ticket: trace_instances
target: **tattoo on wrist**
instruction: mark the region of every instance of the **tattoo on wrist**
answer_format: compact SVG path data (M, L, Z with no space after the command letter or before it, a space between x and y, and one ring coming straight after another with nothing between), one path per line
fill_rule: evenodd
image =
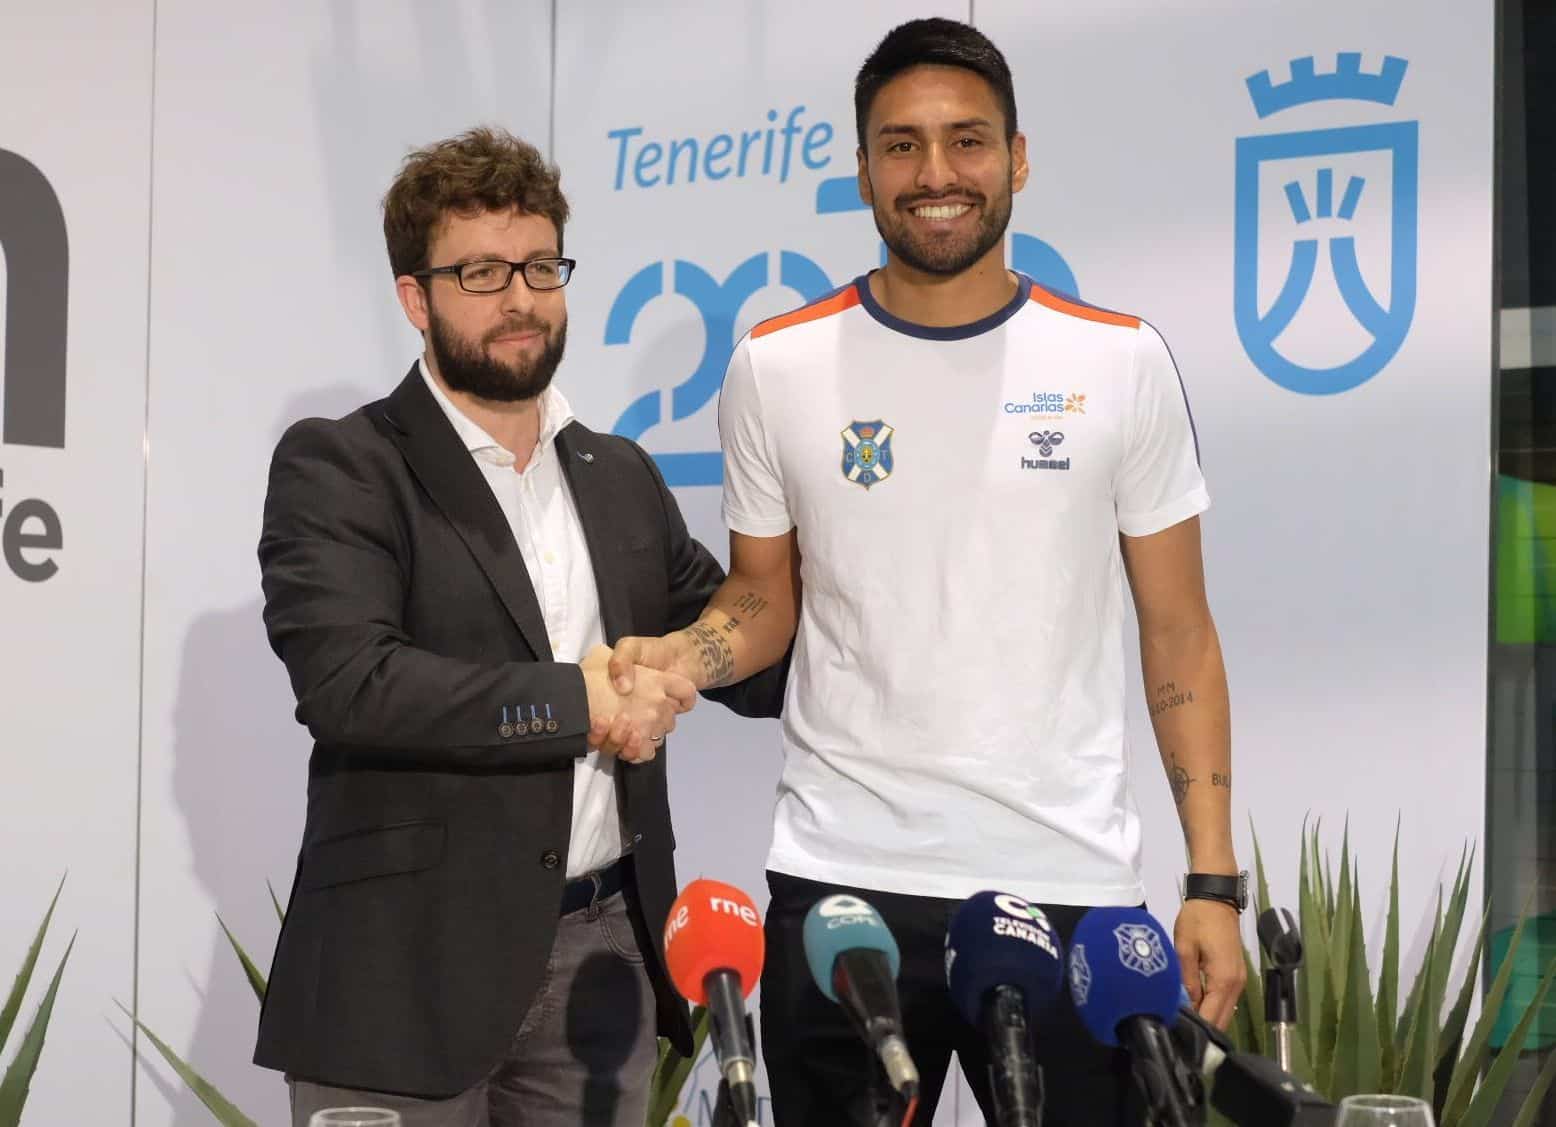
M705 622L696 622L688 630L703 676L703 688L719 687L731 680L734 667L734 657L729 641L719 630Z
M728 616L726 621L722 627L722 631L726 634L732 634L739 626L741 622L739 618L732 616Z
M735 610L742 612L748 618L753 618L760 614L769 604L767 600L753 592L748 592L735 601Z
M1211 785L1214 787L1223 787L1230 790L1232 785L1232 778L1230 772L1225 773L1213 772L1211 776Z
M1189 787L1195 780L1177 763L1175 755L1169 755L1170 765L1167 772L1169 782L1176 805L1182 806L1187 797Z
M1167 681L1157 686L1153 699L1148 702L1149 714L1153 719L1165 712L1194 702L1195 696L1191 689L1180 690L1174 681Z

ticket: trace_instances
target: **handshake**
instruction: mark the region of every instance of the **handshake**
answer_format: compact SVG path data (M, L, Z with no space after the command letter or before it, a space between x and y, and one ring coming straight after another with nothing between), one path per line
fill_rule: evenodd
M651 761L668 733L674 729L676 717L693 709L700 686L694 662L695 644L684 630L659 638L622 638L614 649L604 645L594 647L579 663L585 682L590 718L588 745L631 764Z

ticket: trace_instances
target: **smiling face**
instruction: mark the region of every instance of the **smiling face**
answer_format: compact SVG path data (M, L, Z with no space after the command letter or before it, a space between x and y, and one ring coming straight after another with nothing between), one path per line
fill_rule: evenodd
M424 333L435 370L449 389L492 402L517 402L535 398L549 386L564 351L567 319L564 290L534 291L525 283L522 273L516 270L506 290L490 293L469 293L462 289L455 275L441 274L430 276L425 287L410 275L397 278L397 288L408 317ZM450 212L434 230L428 246L427 264L434 267L486 260L520 262L559 255L557 231L551 219L514 209L504 211Z
M1002 258L1002 239L1010 218L1013 194L1024 186L1028 173L1025 139L1019 132L1006 144L1004 116L992 87L981 76L960 67L925 65L906 70L881 87L870 107L865 148L859 152L859 186L862 197L871 204L878 230L892 256L911 269L938 276L958 275L990 255Z

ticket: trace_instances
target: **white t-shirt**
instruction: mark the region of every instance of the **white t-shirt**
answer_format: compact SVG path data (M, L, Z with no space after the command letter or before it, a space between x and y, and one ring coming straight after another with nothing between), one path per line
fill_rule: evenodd
M1166 345L1151 325L1054 295L1023 277L1012 303L979 323L949 329L910 325L881 309L863 278L802 309L756 326L733 352L720 402L725 520L736 533L769 538L797 529L803 595L782 727L784 755L769 868L796 876L894 892L958 899L991 887L1046 902L1118 906L1141 902L1139 819L1130 785L1124 721L1123 582L1119 535L1149 536L1209 507L1185 393Z
M561 472L555 440L558 433L575 419L569 403L555 386L548 387L538 400L541 418L537 442L527 466L515 472L516 457L457 407L430 375L424 359L420 363L422 378L470 453L501 509L518 547L539 604L555 662L576 663L593 648L605 642L594 571L574 499ZM615 780L615 757L591 750L574 764L572 818L566 873L569 880L605 867L623 855L624 845Z

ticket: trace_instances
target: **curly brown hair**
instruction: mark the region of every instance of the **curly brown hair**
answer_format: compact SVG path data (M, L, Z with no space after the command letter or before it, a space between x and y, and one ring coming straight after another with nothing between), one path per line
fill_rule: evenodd
M448 215L513 209L551 219L556 229L559 253L569 207L560 189L560 170L548 163L536 147L501 129L482 126L409 153L384 199L384 231L390 263L396 277L413 273L428 266L428 248L435 228Z

